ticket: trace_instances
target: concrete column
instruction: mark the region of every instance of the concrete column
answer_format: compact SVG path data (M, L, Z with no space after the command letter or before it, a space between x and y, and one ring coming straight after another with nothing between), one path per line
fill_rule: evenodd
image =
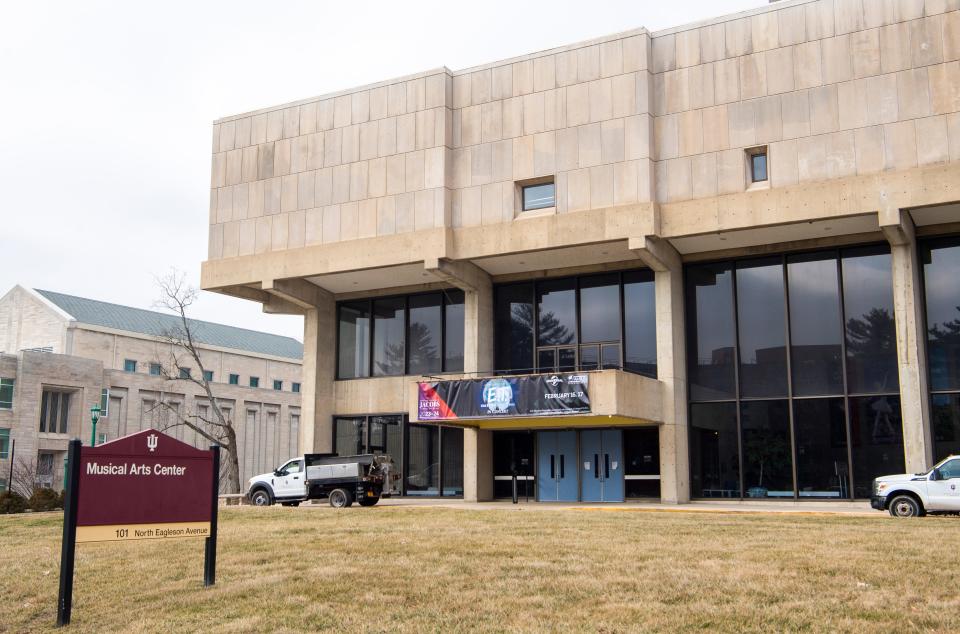
M690 498L689 482L688 415L683 282L681 257L667 241L651 236L631 238L628 246L654 271L655 286L657 341L657 371L661 389L664 421L659 430L661 500L665 502L680 503L688 502Z
M332 451L332 418L333 414L336 344L336 316L335 305L332 298L320 301L322 305L304 310L304 354L302 368L301 399L301 420L299 436L299 449L304 453Z
M492 431L468 427L464 431L464 500L469 502L488 501L493 499L492 448L493 450Z
M925 471L933 465L933 452L927 370L926 348L921 273L913 222L907 212L893 208L880 211L880 226L891 245L892 280L899 380L906 471L911 473Z

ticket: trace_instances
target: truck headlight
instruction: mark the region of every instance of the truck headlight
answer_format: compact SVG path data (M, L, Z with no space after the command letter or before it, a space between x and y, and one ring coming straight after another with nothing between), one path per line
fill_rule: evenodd
M891 484L883 482L877 482L874 487L876 495L882 495L890 488Z

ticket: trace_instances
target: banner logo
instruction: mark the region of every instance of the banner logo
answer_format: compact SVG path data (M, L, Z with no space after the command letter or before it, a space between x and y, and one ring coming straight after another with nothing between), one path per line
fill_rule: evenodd
M494 379L487 382L483 388L482 397L484 403L490 413L497 414L502 414L507 412L513 404L513 390L509 382L503 379Z
M544 381L552 388L554 388L562 382L562 379L555 375L553 375Z
M147 436L147 446L150 452L154 452L158 445L158 436L155 434L151 434Z

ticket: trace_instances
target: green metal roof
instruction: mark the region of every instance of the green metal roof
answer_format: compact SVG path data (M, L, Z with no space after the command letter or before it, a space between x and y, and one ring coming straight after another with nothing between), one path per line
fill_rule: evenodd
M33 290L65 312L78 322L98 326L159 337L182 330L182 325L178 316L105 302L38 289ZM199 320L190 319L191 334L199 343L254 353L301 360L303 356L303 344L292 338Z

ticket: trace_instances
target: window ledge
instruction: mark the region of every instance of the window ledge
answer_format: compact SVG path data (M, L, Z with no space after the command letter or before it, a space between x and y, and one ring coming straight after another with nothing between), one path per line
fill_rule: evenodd
M526 211L521 211L513 220L521 220L551 215L556 215L556 206L539 209Z
M753 182L747 187L745 191L749 192L754 191L766 190L770 189L770 183L769 179L765 181Z

